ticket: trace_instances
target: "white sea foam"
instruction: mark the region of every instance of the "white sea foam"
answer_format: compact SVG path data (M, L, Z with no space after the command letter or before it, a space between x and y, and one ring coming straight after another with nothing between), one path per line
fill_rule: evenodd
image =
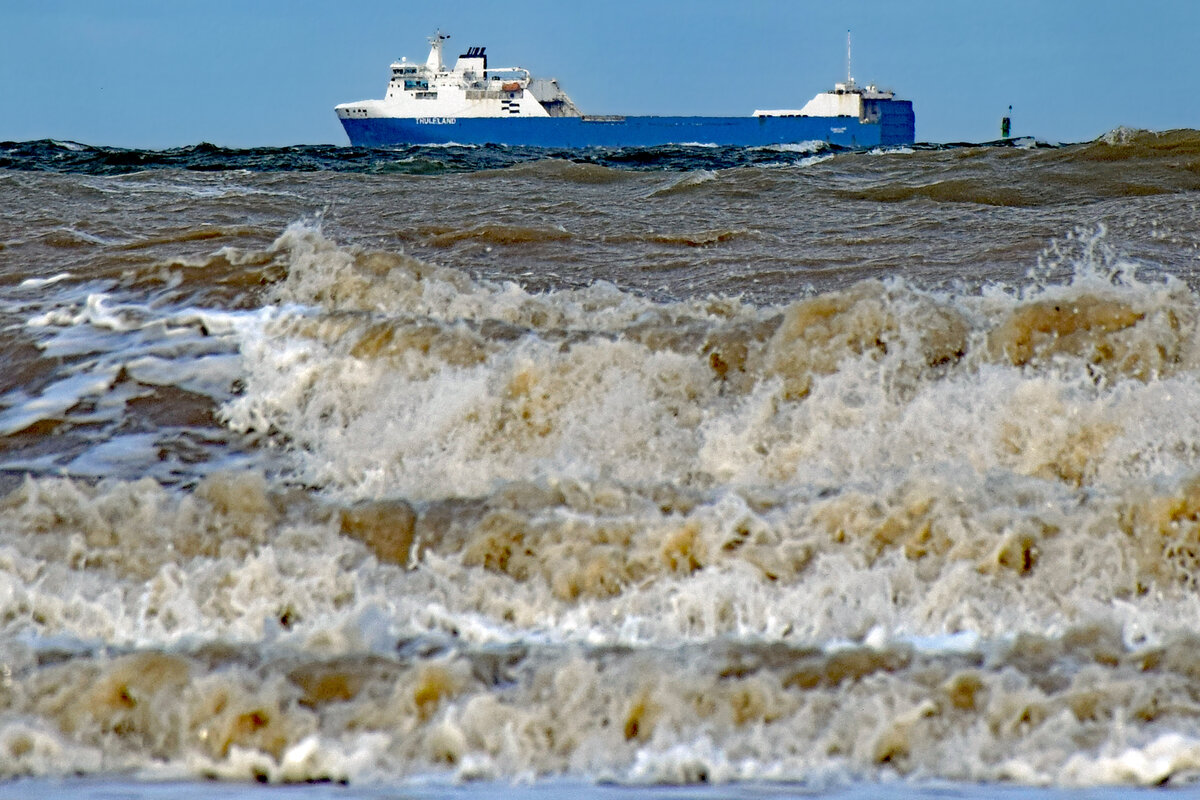
M217 399L226 399L229 395L231 386L237 381L241 374L239 357L235 354L214 354L198 356L187 360L171 359L155 355L149 355L132 359L124 364L130 377L146 385L173 386Z
M67 466L67 471L73 475L100 477L127 472L132 467L138 467L158 460L157 442L159 437L155 432L131 435L119 436L90 448L82 455L72 460Z
M649 197L673 194L677 192L684 191L709 183L718 179L718 174L711 170L698 170L685 173L681 176L673 179L664 186L651 192Z
M70 272L63 272L47 278L29 278L22 281L18 286L19 289L31 289L42 288L74 277Z
M596 489L634 503L660 485L694 492L701 502L676 524L647 509L623 512L634 529L667 532L690 519L712 553L741 526L775 543L798 537L821 552L795 588L774 586L760 599L744 586L737 561L689 579L687 594L660 596L654 588L579 606L566 617L528 616L532 628L567 624L586 639L612 638L604 619L636 620L626 631L637 641L791 631L806 641L821 641L843 630L862 636L878 624L890 635L934 637L958 631L997 637L1009 630L1002 605L1020 607L1026 625L1049 631L1104 611L1114 585L1137 583L1131 558L1104 534L1085 553L1068 537L1038 542L1045 580L1061 580L1051 562L1079 566L1073 591L1023 592L1000 580L987 600L954 601L977 580L979 561L948 562L924 576L919 564L848 553L846 561L813 538L836 518L869 530L894 514L924 516L931 502L949 537L980 538L978 557L1006 559L1003 542L1043 528L1105 531L1134 487L1172 485L1190 475L1187 442L1200 435L1200 406L1186 401L1192 373L1146 382L1119 377L1098 385L1087 370L1027 371L989 356L984 331L1017 309L1019 301L1007 294L949 300L896 286L863 305L881 303L901 322L885 357L845 351L833 372L814 376L803 402L790 401L784 373L763 372L736 391L714 374L713 362L686 349L658 348L630 338L589 337L567 347L540 328L504 344L490 343L456 324L438 323L448 351L428 346L427 331L407 345L408 322L386 323L382 351L358 323L314 322L310 312L274 317L243 340L248 390L223 410L237 429L285 432L297 476L346 501L395 496L426 504L462 497L486 497L515 481ZM650 311L641 300L607 295L595 310L568 293L534 297L506 287L460 282L453 303L476 324L491 315L518 321L532 304L582 330L617 330ZM977 330L963 341L971 353L949 372L924 366L914 325L929 303L953 302ZM1050 287L1019 302L1045 302L1103 290L1148 309L1180 302L1180 286L1135 284L1119 290L1084 274L1071 287ZM318 250L302 252L303 281L347 283L342 270L355 270L350 254L334 248L324 260ZM1163 635L1183 618L1158 608L1123 616L1121 622ZM393 296L393 314L424 313L436 281L424 281L419 293ZM1079 510L1072 480L1083 479L1106 500ZM750 510L743 497L765 492L775 498L770 512ZM570 519L550 513L527 522L558 531ZM692 313L682 306L665 317Z
M112 385L118 373L118 367L108 367L97 371L88 371L66 377L43 388L37 396L28 398L16 397L7 398L12 405L0 415L0 434L9 435L26 429L42 420L61 418L64 413L85 398L103 396Z
M1200 438L1196 296L1178 281L1140 282L1126 269L1086 259L1070 282L960 293L869 281L773 309L717 298L658 304L606 284L537 294L393 255L340 246L310 226L291 227L267 253L288 270L263 311L239 314L160 309L98 297L30 326L46 350L88 359L77 383L50 386L46 408L84 397L125 403L114 369L142 390L173 385L220 399L222 419L280 454L269 474L244 469L201 477L176 490L161 480L94 480L156 458L158 436L127 430L75 457L67 471L93 480L29 479L0 506L0 628L13 676L12 714L0 717L0 744L15 754L10 773L109 768L126 736L156 742L156 770L274 781L449 774L467 780L562 774L635 783L915 776L1064 783L1150 783L1190 773L1200 729L1178 706L1189 695L1199 597L1194 588L1200 493L1192 443ZM79 703L46 701L45 684L84 698ZM8 414L34 400L14 395ZM143 746L129 766L147 769Z
M122 332L130 330L139 323L123 315L120 310L109 306L110 299L108 295L101 293L94 293L88 295L82 307L77 309L63 308L56 308L30 319L27 323L30 327L38 328L52 326L71 326L87 324L97 328Z
M1078 754L1071 757L1063 770L1072 782L1079 785L1135 784L1149 786L1160 785L1175 775L1193 773L1200 769L1200 740L1175 733L1166 733L1141 746L1127 747L1116 753L1093 756Z
M819 154L800 159L794 163L797 166L806 167L811 166L831 160L835 156L832 154Z
M809 141L796 143L784 143L767 145L750 149L759 150L795 153L815 153L829 148L829 144L821 140L813 140Z

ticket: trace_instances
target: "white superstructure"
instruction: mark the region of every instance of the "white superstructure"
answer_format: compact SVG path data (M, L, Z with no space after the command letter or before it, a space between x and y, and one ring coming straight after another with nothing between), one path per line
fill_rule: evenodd
M446 69L443 59L443 44L449 36L440 32L429 38L431 48L425 63L408 62L405 58L391 64L391 75L384 99L359 101L335 106L339 119L398 118L478 118L580 116L580 112L554 79L533 79L528 70L518 67L488 68L485 47L471 47L457 59L453 69Z
M846 83L836 83L833 90L817 94L800 109L755 110L753 116L845 117L852 117L864 122L873 122L878 120L879 111L872 101L891 100L895 97L892 91L878 89L874 84L859 88L851 78Z
M849 30L847 36L846 80L835 84L833 90L817 94L800 109L755 110L754 117L853 117L866 124L879 121L880 111L878 104L871 101L894 100L894 92L879 89L873 84L868 84L865 88L858 86L851 73L851 47Z

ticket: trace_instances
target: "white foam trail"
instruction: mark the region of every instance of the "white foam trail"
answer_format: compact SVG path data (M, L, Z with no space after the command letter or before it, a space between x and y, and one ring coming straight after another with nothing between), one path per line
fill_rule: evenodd
M47 278L29 278L24 280L18 285L17 289L27 289L42 288L74 277L73 273L63 272Z
M241 377L241 362L237 354L215 354L200 356L186 360L173 359L150 355L132 359L124 365L131 378L147 385L174 386L219 400L229 397L230 387Z
M121 332L132 330L141 323L121 313L124 308L113 308L109 306L110 298L107 294L94 293L88 295L82 308L74 312L70 309L53 309L30 319L26 324L33 328L56 326L76 326L86 324L96 328Z
M67 467L67 471L72 475L103 477L108 475L125 473L130 467L135 467L158 460L157 442L159 437L157 433L146 433L120 436L88 449L84 454L72 460Z
M795 162L796 166L806 167L811 166L828 161L834 158L834 154L819 154L801 159Z
M820 140L811 140L804 142L775 144L752 148L754 150L759 150L806 154L813 153L828 149L829 145L825 142Z
M65 412L86 398L101 396L111 388L119 370L116 366L95 371L85 372L61 379L44 388L36 397L25 399L9 398L10 408L0 414L0 434L9 435L26 429L42 420L61 419Z
M674 179L665 185L651 192L646 196L651 197L665 195L688 190L718 180L718 173L711 170L696 170L685 173L681 176Z

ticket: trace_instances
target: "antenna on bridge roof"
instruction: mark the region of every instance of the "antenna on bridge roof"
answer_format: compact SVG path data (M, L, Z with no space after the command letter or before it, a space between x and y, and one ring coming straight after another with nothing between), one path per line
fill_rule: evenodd
M846 65L847 83L848 87L854 87L854 80L852 76L851 65L851 32L848 28L847 33L846 60Z

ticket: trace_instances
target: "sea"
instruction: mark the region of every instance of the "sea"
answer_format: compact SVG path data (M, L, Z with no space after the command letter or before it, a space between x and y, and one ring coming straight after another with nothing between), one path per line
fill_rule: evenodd
M57 140L0 144L0 798L450 799L1113 798L1139 794L1200 796L1200 132L1116 129L1092 142L1061 144L1032 139L850 151L815 143L752 149L701 146L569 151L467 146L120 149Z

